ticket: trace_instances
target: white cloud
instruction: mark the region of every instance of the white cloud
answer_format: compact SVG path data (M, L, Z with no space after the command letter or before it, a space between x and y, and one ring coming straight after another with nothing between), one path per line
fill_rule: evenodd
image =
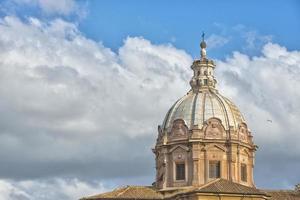
M40 4L41 9L48 13L57 13L65 15L68 15L73 12L76 8L76 4L74 0L61 0L57 1L49 0L38 0L39 6Z
M117 53L98 43L83 36L74 24L58 19L46 23L34 18L24 22L14 17L5 17L0 20L0 109L1 113L0 120L0 177L18 180L30 180L38 177L40 181L53 177L74 177L80 179L107 181L117 177L123 179L146 177L149 185L154 172L154 159L150 150L155 141L157 130L157 125L161 123L169 107L189 89L188 82L192 74L190 67L192 60L189 54L170 45L155 45L141 37L127 37ZM258 159L265 168L258 172L277 173L284 162L279 162L266 172L268 162L278 162L272 157L272 153L279 153L281 160L294 157L286 167L299 166L299 147L292 147L299 140L298 127L300 104L299 74L300 56L298 51L292 52L277 44L268 43L262 50L263 56L253 57L237 52L224 61L218 61L217 72L220 91L237 103L247 118L255 140L261 147L258 153ZM45 192L53 189L48 184L43 191L37 184L28 182L32 185L29 190L20 188L21 195L38 195L40 190ZM69 181L65 184L63 194L74 193L75 188L90 188L83 183L74 181L75 187ZM287 168L286 172L281 172L279 178L291 184L298 179ZM16 182L3 183L7 189L0 194L6 195ZM60 189L64 184L54 180L53 187L58 184ZM266 119L270 119L274 122L269 124ZM273 183L279 185L277 178Z
M0 119L3 128L0 134L0 155L9 165L15 162L15 158L24 157L16 161L28 166L23 173L17 173L19 164L12 168L8 166L2 166L2 175L27 178L32 177L49 176L66 173L61 171L65 165L70 165L72 169L65 172L74 176L80 168L83 176L118 176L122 173L117 168L117 164L122 166L131 165L133 160L140 159L140 170L129 172L144 175L143 169L150 171L148 165L152 163L152 159L144 163L144 155L151 155L150 149L155 140L157 128L169 106L188 88L187 78L191 72L188 67L191 62L190 55L169 45L154 45L142 38L127 38L117 54L100 44L83 37L73 24L60 20L55 20L48 23L43 23L36 19L30 19L27 24L15 17L6 17L0 21L0 61L1 81L0 92L1 99L0 110L7 117ZM116 162L116 172L110 166L112 162ZM112 143L119 143L115 148L110 148ZM128 149L129 142L133 144L132 149ZM49 164L56 165L48 170ZM131 158L125 158L129 153ZM139 145L140 140L145 143Z
M299 98L300 100L300 88L298 88L300 67L300 52L296 51L290 52L285 48L273 43L267 43L262 50L263 55L259 57L253 57L251 58L246 55L234 52L233 57L229 58L224 62L220 61L218 65L220 69L219 72L222 77L224 90L228 90L233 91L229 88L235 88L235 92L231 94L243 107L246 111L245 114L248 114L250 119L255 107L260 114L255 116L255 123L252 124L253 129L262 129L258 133L257 137L266 137L263 142L274 142L273 139L280 141L284 139L291 142L292 135L296 139L300 139L300 136L296 132L291 130L287 133L282 134L291 128L294 129L299 125L294 122L300 119L300 114L298 111L300 107ZM277 136L271 137L264 133L268 132L269 126L273 126L272 130L272 134L278 134ZM266 119L273 119L273 124L266 123Z
M19 5L38 6L44 13L49 14L69 15L77 11L78 11L79 8L75 0L31 0L12 0Z
M300 149L298 143L300 139L299 131L300 111L300 51L288 51L286 48L274 43L267 43L262 50L262 55L258 57L251 57L237 52L226 60L218 62L218 78L220 81L221 90L226 94L232 97L243 112L253 132L254 139L260 147L257 153L256 177L260 180L259 184L265 187L264 185L272 185L271 182L276 182L282 185L282 187L286 186L285 181L292 185L300 181L300 174L289 173L290 170L300 167ZM267 180L259 178L267 175L272 178Z
M23 199L30 199L30 195L16 187L8 181L0 180L0 200L6 200Z
M235 26L231 29L235 32L238 33L238 37L242 37L245 42L245 46L244 44L243 49L246 52L251 53L248 51L254 51L258 49L260 49L265 45L270 42L272 42L273 36L274 35L265 35L260 33L256 30L254 30L244 25L240 24L239 24Z
M209 44L208 47L210 49L215 48L219 48L223 46L229 42L230 40L231 39L220 35L212 34L206 39L206 43Z
M39 199L45 200L62 199L66 200L70 200L79 199L84 196L89 196L93 194L97 194L100 192L104 192L108 190L103 184L98 182L91 184L81 181L77 179L61 179L55 178L57 179L37 180L16 181L6 180L0 180L0 200L41 200Z

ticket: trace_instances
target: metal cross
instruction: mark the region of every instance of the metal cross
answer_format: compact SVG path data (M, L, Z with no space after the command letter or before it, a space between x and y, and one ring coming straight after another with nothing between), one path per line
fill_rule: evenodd
M206 33L202 32L202 41L204 41L205 34Z

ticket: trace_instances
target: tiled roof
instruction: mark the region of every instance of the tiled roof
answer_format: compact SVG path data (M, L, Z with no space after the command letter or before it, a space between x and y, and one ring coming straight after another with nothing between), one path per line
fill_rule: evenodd
M296 192L295 190L264 190L264 192L265 192L271 196L270 200L300 200L300 192Z
M223 179L217 179L213 181L212 181L196 190L197 192L210 193L222 193L229 194L227 193L236 194L241 194L262 195L266 195L266 193L262 191L261 191L254 187L250 187L227 180Z
M224 194L229 195L234 195L251 196L256 195L265 197L269 197L269 195L263 191L260 190L254 187L251 187L245 186L241 184L235 183L231 181L223 179L216 179L200 187L189 188L182 191L179 191L170 195L164 197L167 199L173 199L182 195L186 196L186 195L194 193L198 193L201 197L201 193L203 195L216 195L220 194L220 195Z
M163 199L163 195L156 191L153 187L141 186L128 186L120 188L113 190L113 191L101 194L83 198L80 200L94 200L123 199L141 199L146 200Z
M134 199L139 200L153 200L174 199L182 195L186 195L192 193L200 193L223 194L246 195L257 195L267 197L271 200L300 200L300 192L296 192L295 190L260 190L254 187L250 187L239 184L228 180L222 179L217 179L199 187L191 187L183 189L179 189L169 193L164 194L158 191L153 187L149 186L128 186L116 189L110 192L105 193L83 198L80 200L130 200Z

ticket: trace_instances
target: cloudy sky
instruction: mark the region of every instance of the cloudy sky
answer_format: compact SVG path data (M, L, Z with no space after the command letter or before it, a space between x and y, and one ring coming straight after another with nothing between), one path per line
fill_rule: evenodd
M29 200L77 199L83 196L103 192L122 185L150 185L154 180L154 158L151 152L157 135L157 125L161 124L169 107L190 89L188 83L192 74L190 67L193 60L199 56L199 44L201 33L205 30L208 47L208 56L217 62L216 74L220 92L234 101L243 113L253 133L255 142L259 147L256 156L255 177L256 185L261 188L293 188L295 184L300 182L300 34L300 3L292 0L246 2L234 1L212 1L208 4L200 1L190 1L189 4L178 1L125 1L51 0L0 0L0 183L0 200Z

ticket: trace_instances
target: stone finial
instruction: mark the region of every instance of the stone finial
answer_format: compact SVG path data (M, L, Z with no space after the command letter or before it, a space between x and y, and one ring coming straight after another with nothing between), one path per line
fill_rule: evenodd
M202 38L202 42L200 43L201 51L201 58L202 60L206 59L206 45L207 47L205 40L204 42L204 37L205 35L203 31Z

